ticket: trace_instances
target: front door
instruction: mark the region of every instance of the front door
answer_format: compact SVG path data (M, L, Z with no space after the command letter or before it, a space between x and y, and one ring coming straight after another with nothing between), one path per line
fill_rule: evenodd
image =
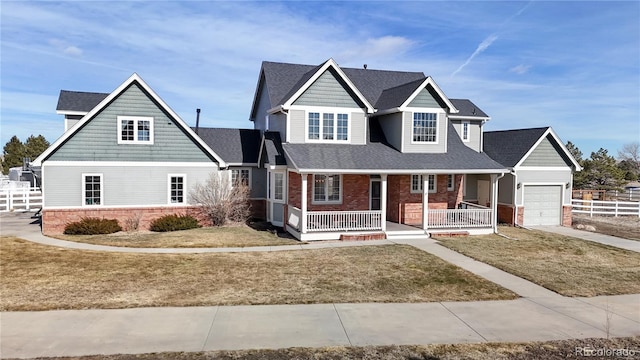
M370 210L381 210L381 183L380 179L371 179L370 184Z

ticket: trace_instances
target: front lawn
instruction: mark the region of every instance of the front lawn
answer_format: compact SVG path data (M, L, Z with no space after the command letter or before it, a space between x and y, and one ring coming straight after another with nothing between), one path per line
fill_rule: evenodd
M122 232L106 235L59 235L55 237L63 240L100 245L145 248L174 248L235 247L272 246L301 244L300 242L288 237L281 237L267 230L259 231L245 225L238 225L234 226L210 227L179 231L167 232L151 232L147 231L133 232Z
M442 245L478 260L492 265L503 270L531 281L566 296L590 296L628 294L640 293L640 253L616 248L566 236L539 231L526 230L512 227L500 227L499 232L513 239L508 239L494 234L490 235L442 239L438 239Z
M0 270L3 278L0 284L0 311L103 308L122 308L156 306L181 306L382 302L417 302L513 299L517 297L514 293L418 249L402 245L371 246L271 252L184 254L147 254L86 251L60 248L36 244L13 237L0 237Z

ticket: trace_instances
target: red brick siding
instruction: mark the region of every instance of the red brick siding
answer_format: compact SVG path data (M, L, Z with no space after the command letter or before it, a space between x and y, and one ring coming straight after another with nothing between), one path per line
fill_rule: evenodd
M560 225L567 227L571 227L572 225L572 206L570 205L567 205L563 206L563 213L562 224Z
M266 219L266 200L262 199L252 199L251 201L250 199L250 204L251 216L257 219L262 219L262 220Z
M514 207L510 205L498 204L497 208L498 212L498 221L501 223L509 224L510 225L514 225L515 213L515 209Z
M411 193L411 175L390 175L388 178L388 193L387 220L412 225L419 225L422 221L422 193ZM429 193L428 197L429 209L439 209L456 208L463 198L463 194L461 184L463 175L455 175L454 180L454 191L447 191L447 175L437 175L436 183L437 187L435 193Z
M43 210L42 215L42 219L43 233L46 235L63 233L66 224L80 220L84 217L95 217L109 219L116 219L123 228L125 228L127 220L140 216L139 229L148 230L151 222L155 219L165 215L172 214L182 215L189 214L196 217L195 207L153 207L149 208L103 208L81 209L61 209ZM199 219L202 225L209 225L205 219Z
M519 225L523 225L524 213L524 207L522 206L515 208L517 209L516 214L517 212L517 224Z
M368 175L358 175L346 174L342 176L342 202L339 204L329 204L313 203L313 175L308 175L307 182L307 210L312 211L335 211L358 210L369 210L369 195L370 179ZM289 173L288 194L288 201L289 205L301 208L301 194L302 184L301 175L291 172Z

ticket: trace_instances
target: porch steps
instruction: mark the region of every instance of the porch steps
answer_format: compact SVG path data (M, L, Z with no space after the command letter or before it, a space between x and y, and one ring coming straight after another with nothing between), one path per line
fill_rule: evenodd
M404 230L386 231L387 239L391 240L396 239L428 239L430 238L429 234L424 231L425 230L416 229L414 230Z

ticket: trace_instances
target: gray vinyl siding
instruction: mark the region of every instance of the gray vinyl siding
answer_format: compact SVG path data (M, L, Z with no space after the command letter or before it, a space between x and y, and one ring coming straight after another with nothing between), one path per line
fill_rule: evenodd
M351 144L366 144L366 121L365 116L363 112L353 112L350 114L351 130L351 138L350 140Z
M286 115L281 113L276 113L278 114L273 114L269 115L269 131L279 132L280 136L283 141L286 139Z
M48 160L65 161L133 161L166 162L174 161L181 162L204 162L213 160L188 136L179 128L177 124L149 98L135 82L104 109L96 115L50 156ZM117 130L119 125L116 117L124 115L153 117L153 125L154 141L153 145L139 144L118 144Z
M327 70L299 97L294 101L293 105L316 106L338 107L357 108L362 107L351 92L347 90L348 88L346 84L338 80L338 76L331 70Z
M66 121L66 126L67 126L65 130L66 131L72 127L80 121L80 119L75 119L67 118Z
M481 138L482 134L480 121L469 121L469 140L463 143L467 146L479 152L481 151ZM450 120L459 136L462 140L462 126L463 120Z
M504 204L513 204L514 194L513 195L514 185L514 176L510 174L505 174L505 176L500 179L498 183L498 202Z
M571 172L568 167L566 171L558 170L546 170L542 171L536 170L517 170L517 179L518 183L530 185L543 184L543 185L550 184L565 184L571 182ZM567 190L563 185L563 191L564 193L563 204L571 204L571 191ZM516 201L518 205L522 205L523 186L516 191Z
M211 167L177 166L105 166L97 163L90 163L85 166L69 166L45 165L43 176L43 190L45 194L45 207L82 207L82 174L102 174L103 207L132 206L169 206L168 193L169 174L186 174L186 181L187 195L192 190L196 183L204 183L209 177L211 173L219 171L215 163L211 163Z
M433 90L431 91L427 88L423 88L413 100L409 103L408 107L418 107L439 108L443 108L438 102L433 94Z
M273 220L277 222L283 222L284 210L283 212L284 206L284 204L280 203L273 203L273 212L272 217L273 215Z
M259 91L260 95L254 116L254 128L262 131L266 131L266 118L268 111L271 107L268 90L266 86L265 87L263 82Z
M399 151L403 150L402 149L402 113L394 113L378 117L378 120L385 135L386 139L393 147Z
M533 151L522 164L522 166L543 166L547 167L552 166L571 166L570 162L564 159L557 148L554 146L547 136Z
M413 112L408 111L403 113L403 120L404 142L402 152L407 153L442 153L446 152L447 124L448 119L446 115L442 113L438 113L437 130L437 135L438 143L420 143L412 144L413 118Z
M289 118L290 126L289 124L290 135L289 142L294 143L305 143L305 135L306 131L305 126L305 110L289 110ZM281 140L285 141L286 137Z

